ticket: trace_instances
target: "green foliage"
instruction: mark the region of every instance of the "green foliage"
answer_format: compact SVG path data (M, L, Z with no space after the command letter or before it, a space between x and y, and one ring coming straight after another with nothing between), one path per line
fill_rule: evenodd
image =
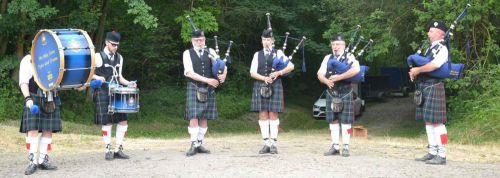
M468 71L468 75L463 79L448 82L448 92L456 95L452 97L449 97L450 121L451 124L456 125L456 129L460 131L460 137L464 137L465 141L475 143L482 141L492 141L497 140L500 136L500 102L498 102L500 99L500 65L491 65L482 69L479 69Z
M202 29L205 33L210 32L217 32L219 29L217 21L216 21L215 17L211 12L203 10L202 8L193 8L192 11L184 11L184 14L176 18L175 21L182 24L181 33L181 37L184 42L187 43L191 41L191 26L188 21L186 17L188 15L192 18L196 28L198 29Z
M19 118L22 108L22 101L23 97L18 88L17 84L11 77L13 71L17 68L18 64L15 56L7 56L0 58L0 117L0 121L1 121L7 118Z
M124 0L124 2L128 4L129 8L127 11L128 14L131 14L136 16L133 21L135 24L139 24L143 26L144 28L148 29L157 28L158 26L158 19L153 15L149 12L153 9L143 1L145 0Z
M10 2L7 10L9 14L17 15L21 15L24 14L28 16L31 21L35 21L39 19L42 19L50 17L54 15L59 11L53 7L45 6L46 7L41 7L40 3L35 0L15 0L11 2Z

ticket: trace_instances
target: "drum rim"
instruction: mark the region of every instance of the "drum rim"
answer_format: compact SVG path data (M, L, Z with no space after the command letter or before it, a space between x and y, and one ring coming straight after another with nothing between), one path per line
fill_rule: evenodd
M121 87L111 88L111 93L124 94L137 94L139 93L139 89L137 88Z
M91 57L91 64L90 69L89 76L85 84L86 85L88 85L92 79L95 71L96 66L95 65L95 47L93 43L92 42L90 37L86 31L79 29L75 29L81 32L86 39L89 46Z
M49 91L54 89L59 86L62 80L64 71L60 69L64 69L65 66L64 53L60 39L57 36L53 30L49 29L41 29L43 30L39 30L32 42L31 55L31 61L34 78L35 81L39 87L40 88L44 91ZM40 80L39 82L39 77L36 69L35 62L34 52L35 48L35 43L43 32L46 32L52 36L56 42L57 47L59 52L59 59L60 65L58 75L58 77L55 83L52 87L46 88L43 84L42 86Z

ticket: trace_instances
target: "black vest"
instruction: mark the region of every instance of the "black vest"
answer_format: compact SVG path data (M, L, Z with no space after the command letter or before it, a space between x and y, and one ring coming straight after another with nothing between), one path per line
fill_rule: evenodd
M273 57L273 52L271 52L269 56L266 58L265 58L263 50L262 50L258 52L258 64L257 73L264 76L268 76L272 71Z
M418 75L416 80L420 82L438 82L442 81L442 79L434 77L431 76L426 73L422 73ZM446 45L442 43L440 44L435 45L431 48L428 48L425 55L427 57L431 56L433 58L430 61L434 60L434 56L432 56L432 50L436 50L438 49L440 45Z
M120 63L119 58L120 60L119 56L122 56L118 53L117 53L113 56L114 60L112 63L105 52L101 51L100 53L102 60L102 66L97 68L96 67L95 74L101 76L105 78L107 82L110 82L111 78L113 74L113 69L109 67L105 67L105 64L115 66ZM120 68L121 67L116 67L117 72L119 72Z
M39 88L37 84L34 79L34 77L32 77L29 81L28 85L29 89L29 92L32 93L37 93L37 91Z
M193 47L189 51L193 69L195 73L208 78L214 78L214 77L211 71L212 71L212 63L208 56L208 53L205 49L201 56L201 58L199 57L198 56ZM196 81L192 79L191 80L191 81L196 83Z

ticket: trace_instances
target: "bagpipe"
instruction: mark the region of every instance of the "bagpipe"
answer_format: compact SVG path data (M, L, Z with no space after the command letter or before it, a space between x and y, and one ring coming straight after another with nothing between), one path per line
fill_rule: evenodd
M272 71L280 71L286 68L291 60L292 60L293 56L301 47L303 48L305 44L305 40L308 39L304 36L303 35L301 39L300 37L300 41L294 49L292 53L289 55L287 57L285 53L286 58L283 56L277 57L276 53L277 51L273 49L272 53L273 55ZM299 40L299 38L289 37L290 33L286 31L282 50L284 54L287 47L287 43L289 38L295 40ZM267 29L272 30L270 18L270 13L266 13L267 19Z
M222 60L219 54L218 36L214 36L215 46L215 54L212 54L209 49L205 46L206 47L202 50L208 51L208 55L211 60L212 60L212 75L215 77L222 74L225 70L226 66L232 62L230 54L230 50L233 44L233 41L229 41L225 56ZM191 26L193 31L197 30L197 29L193 21L190 16L186 16L187 19Z
M328 77L335 74L341 74L347 72L351 68L352 64L347 62L347 55L354 55L357 47L364 39L364 37L360 36L355 44L350 43L345 49L342 55L340 55L340 59L337 59L333 53L328 61L327 66L327 72L325 75ZM357 74L351 77L343 80L356 83L365 81L365 75L367 71L368 73L369 67L367 66L361 65L360 70ZM363 55L365 51L369 49L372 45L373 41L371 38L359 52L357 57ZM360 25L357 25L356 30L352 33L354 33L350 41L353 42L358 32L360 31L361 27Z
M442 79L446 78L455 79L459 79L462 75L464 67L464 63L452 63L451 60L450 49L448 52L448 58L447 62L437 69L431 72L422 73L429 76ZM423 66L432 61L435 55L438 54L443 46L439 44L432 48L428 50L430 50L426 56L421 56L421 51L425 43L420 46L420 47L415 54L408 56L407 61L409 68ZM467 4L462 11L452 23L450 27L446 32L444 38L445 44L448 48L451 38L452 34L452 30L454 29L458 22L460 20L466 15L467 11L471 4Z

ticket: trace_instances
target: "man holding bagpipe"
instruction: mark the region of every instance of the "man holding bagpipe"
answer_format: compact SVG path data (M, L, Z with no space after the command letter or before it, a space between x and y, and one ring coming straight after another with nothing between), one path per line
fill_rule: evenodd
M101 81L103 83L102 87L96 88L94 93L95 111L94 123L98 125L102 125L102 133L105 146L105 160L122 159L129 159L130 157L123 153L123 142L128 129L128 116L124 113L108 113L109 97L109 85L112 84L113 76L117 73L118 77L116 80L121 84L134 87L137 87L136 83L125 79L122 75L123 61L123 57L117 52L121 38L120 32L113 31L106 33L105 44L105 48L100 52L96 53L96 70L93 79ZM117 122L116 133L116 143L114 153L111 149L112 125Z
M197 29L189 16L187 16L192 28L191 39L193 48L184 51L183 56L184 75L188 78L187 86L186 102L185 119L189 121L188 132L190 135L191 146L186 153L186 156L192 156L198 153L210 153L210 151L203 146L202 146L205 135L208 129L208 120L214 120L218 118L215 89L222 83L225 81L227 73L227 67L224 68L222 74L218 75L212 73L212 58L216 58L216 52L212 49L205 48L205 41L206 39L204 33L201 29Z
M331 38L331 48L333 53L325 56L317 73L319 81L329 87L326 91L327 95L326 104L326 119L329 123L329 127L331 131L332 145L328 152L323 153L325 156L332 155L336 155L340 154L339 138L340 127L342 131L342 137L343 145L342 156L347 157L350 155L349 150L349 142L352 131L351 127L354 120L354 107L353 88L350 81L346 80L354 76L360 72L360 67L359 63L355 58L353 54L349 53L346 49L346 43L343 36L338 33ZM340 73L331 70L336 70L334 69L329 69L328 65L330 60L336 60L345 63L350 64L351 67L346 72Z
M445 146L447 141L447 133L445 124L447 120L446 113L446 103L444 83L443 84L442 78L431 76L428 73L439 69L448 62L449 56L448 49L444 40L446 31L448 30L444 23L440 21L432 21L427 28L428 32L427 34L431 45L425 54L432 57L431 61L422 66L411 68L409 72L410 79L417 82L417 87L415 93L416 115L416 119L425 121L426 129L429 145L428 144L429 153L422 157L415 160L419 161L424 161L428 164L446 164Z
M26 133L26 148L29 152L28 156L29 164L25 171L25 175L32 175L37 169L48 170L54 170L58 168L50 163L49 162L48 153L51 149L52 138L52 134L58 132L62 131L62 125L60 109L60 104L61 104L59 96L53 96L53 102L47 102L47 96L44 96L43 92L35 82L33 72L34 68L31 62L31 55L27 55L21 60L19 74L19 85L24 98L24 104L20 129L20 133ZM37 134L42 133L40 138ZM39 106L43 109L40 111Z
M274 38L272 29L270 24L269 13L268 14L268 28L263 31L261 37L263 50L256 52L253 57L251 64L250 73L251 77L255 79L253 86L252 95L251 111L259 112L259 124L264 144L263 148L259 152L259 154L271 153L272 154L277 154L277 140L280 121L277 114L283 112L284 108L282 81L280 77L290 72L294 69L294 65L290 62L280 70L273 69L273 64L274 60L281 60L287 61L288 59L283 52L284 51L273 49Z

